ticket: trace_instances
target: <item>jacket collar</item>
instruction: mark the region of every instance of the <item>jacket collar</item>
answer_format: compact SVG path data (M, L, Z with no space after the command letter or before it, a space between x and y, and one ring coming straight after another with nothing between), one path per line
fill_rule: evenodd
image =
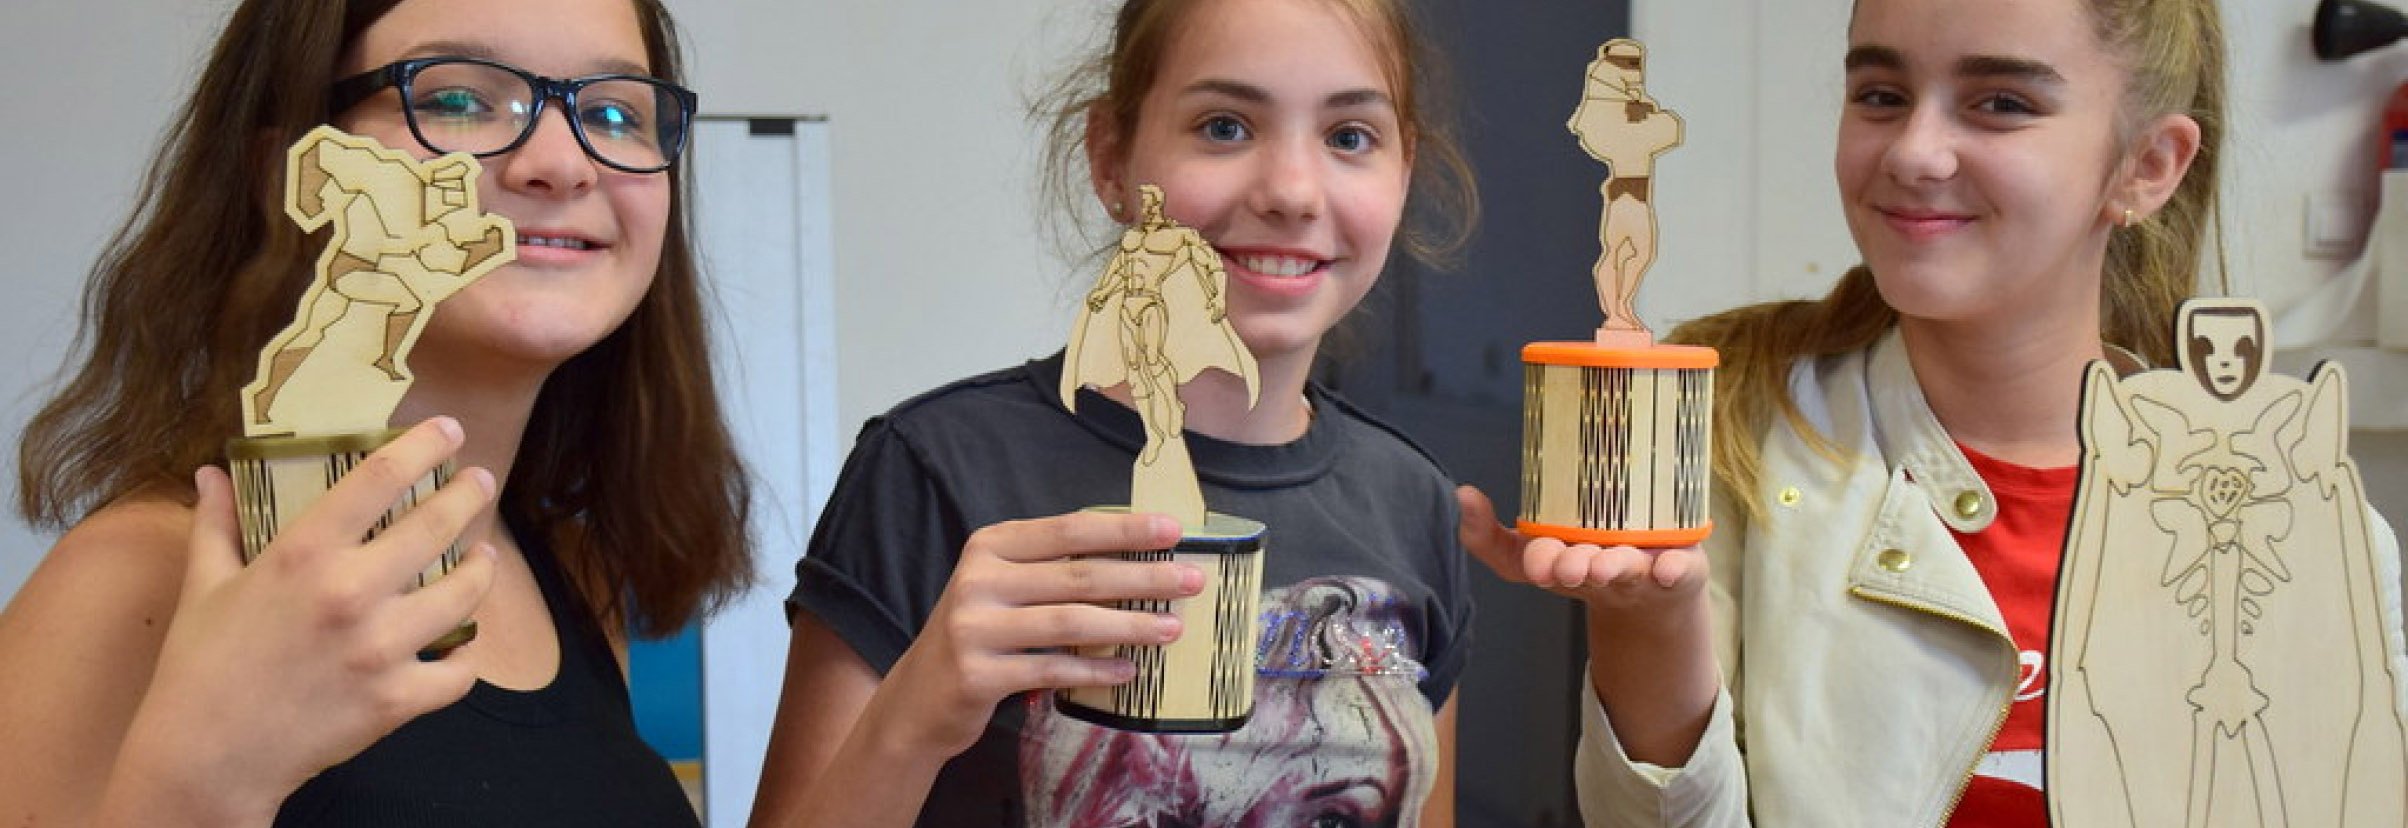
M1990 490L1932 413L1914 375L1902 335L1894 326L1875 346L1867 363L1867 389L1873 410L1874 438L1892 471L1901 471L1923 492L1933 513L1952 529L1961 533L1976 533L1987 527L1996 516L1996 502Z

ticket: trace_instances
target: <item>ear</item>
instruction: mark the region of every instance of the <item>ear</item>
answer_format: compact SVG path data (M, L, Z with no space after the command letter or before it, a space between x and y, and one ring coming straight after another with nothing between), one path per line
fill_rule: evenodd
M2109 200L2107 221L2111 224L2118 222L2124 210L2130 210L2140 217L2152 216L2172 198L2201 148L2201 130L2196 121L2186 114L2168 114L2154 119L2136 136L2126 161L2126 177L2118 188L2118 196Z
M1135 197L1133 191L1124 185L1126 162L1126 151L1118 122L1104 103L1100 101L1089 106L1085 121L1084 146L1088 162L1091 185L1100 202L1114 221L1126 222L1125 215Z

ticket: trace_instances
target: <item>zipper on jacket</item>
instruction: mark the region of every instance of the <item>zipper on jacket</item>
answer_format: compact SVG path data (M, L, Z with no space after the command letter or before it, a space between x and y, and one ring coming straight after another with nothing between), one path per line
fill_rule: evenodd
M2011 712L2014 696L2015 679L2011 677L2006 681L2007 699L2001 703L1981 747L1963 772L1955 792L1934 828L1944 828L1960 804L1982 760L1989 753ZM1855 597L1907 610L1963 623L1988 632L2008 644L2011 649L2015 646L2011 636L1985 621L1962 614L1904 602L1869 593L1859 587L1851 586L1849 592Z

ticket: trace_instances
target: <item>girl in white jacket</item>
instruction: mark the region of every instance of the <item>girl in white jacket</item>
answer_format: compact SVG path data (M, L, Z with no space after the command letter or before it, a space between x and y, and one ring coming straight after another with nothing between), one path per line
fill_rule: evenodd
M1576 776L1589 825L2046 825L2038 768L2050 603L2076 481L2081 375L2090 360L2171 365L2174 308L2192 293L2217 187L2226 58L2214 0L1859 0L1851 22L1836 169L1848 224L1865 260L1822 299L1746 307L1684 326L1671 339L1718 347L1715 532L1700 548L1650 552L1525 539L1497 524L1486 497L1465 488L1465 545L1502 574L1584 601L1592 683ZM2375 551L2397 585L2397 541L2374 519ZM2398 628L2396 591L2384 626Z

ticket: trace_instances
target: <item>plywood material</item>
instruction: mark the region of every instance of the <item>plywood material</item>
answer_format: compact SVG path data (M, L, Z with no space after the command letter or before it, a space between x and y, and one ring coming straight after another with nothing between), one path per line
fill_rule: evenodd
M2219 299L2186 302L2176 324L2180 367L2120 377L2094 363L2085 380L2080 428L2084 454L2052 633L2050 663L2061 666L2048 700L2047 790L2056 825L2092 826L2401 826L2408 815L2408 728L2402 720L2379 606L2383 598L2360 477L2347 455L2346 387L2339 368L2321 365L2304 381L2273 373L2265 311L2255 301Z
M1654 159L1683 142L1683 122L1676 114L1661 107L1644 89L1646 49L1637 41L1619 37L1603 44L1587 70L1582 100L1566 125L1589 155L1608 166L1608 177L1600 187L1604 203L1598 230L1601 252L1592 273L1605 319L1599 335L1600 346L1633 345L1633 340L1612 333L1639 334L1641 344L1650 333L1637 314L1633 300L1656 253L1657 225L1652 199Z
M1126 383L1147 435L1133 469L1131 509L1173 515L1191 532L1205 525L1206 509L1182 435L1185 408L1177 389L1207 368L1218 368L1245 379L1250 408L1259 396L1259 369L1227 318L1227 276L1217 252L1199 233L1164 216L1160 189L1150 184L1140 186L1141 214L1136 224L1125 230L1105 272L1085 299L1069 340L1060 392L1064 404L1076 410L1076 391L1083 386L1107 387Z
M314 278L298 302L294 319L260 351L257 373L242 395L245 436L346 434L382 430L412 380L407 357L438 303L484 274L516 258L516 235L509 220L481 211L476 186L482 167L473 156L457 152L424 162L368 139L321 125L289 149L284 205L288 216L307 231L332 227L328 244L314 264Z

